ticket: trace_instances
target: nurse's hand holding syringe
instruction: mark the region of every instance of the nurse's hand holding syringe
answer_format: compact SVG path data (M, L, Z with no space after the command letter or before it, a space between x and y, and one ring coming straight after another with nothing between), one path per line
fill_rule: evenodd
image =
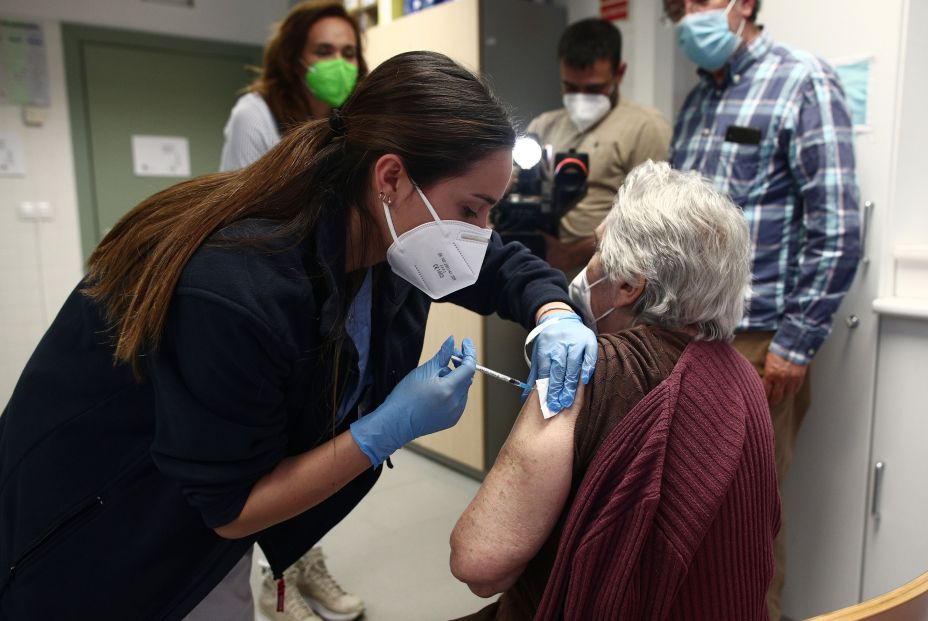
M475 372L476 350L471 340L466 338L462 342L462 355L457 357L459 362L453 370L448 366L454 353L454 337L448 337L436 355L406 375L391 392L383 403L372 412L351 423L350 429L357 445L369 458L373 466L377 467L395 451L416 438L449 428L457 423L465 408L468 393Z

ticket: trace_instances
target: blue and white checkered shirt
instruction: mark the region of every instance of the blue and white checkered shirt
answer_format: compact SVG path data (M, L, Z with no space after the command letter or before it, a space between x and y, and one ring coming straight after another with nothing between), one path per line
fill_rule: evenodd
M859 214L851 116L836 74L830 66L811 55L776 44L764 33L733 55L720 85L707 72L688 96L676 120L669 162L676 169L697 171L730 196L743 209L752 237L753 265L752 291L739 331L777 331L769 350L795 364L809 364L831 330L832 318L852 282L859 258Z

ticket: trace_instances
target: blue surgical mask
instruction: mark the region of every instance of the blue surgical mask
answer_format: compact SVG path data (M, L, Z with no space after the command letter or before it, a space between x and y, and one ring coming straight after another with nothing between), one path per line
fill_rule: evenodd
M677 27L678 43L689 59L698 66L708 71L715 71L723 67L741 43L741 37L745 24L743 19L737 33L732 33L729 28L727 16L737 0L731 0L727 8L697 12L685 16L679 23Z

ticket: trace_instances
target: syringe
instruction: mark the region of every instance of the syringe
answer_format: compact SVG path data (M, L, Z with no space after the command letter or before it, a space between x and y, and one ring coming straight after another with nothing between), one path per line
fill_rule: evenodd
M528 387L527 384L518 380L478 364L477 363L476 369L484 374L524 390ZM451 355L452 360L459 364L463 361L461 357L456 355Z

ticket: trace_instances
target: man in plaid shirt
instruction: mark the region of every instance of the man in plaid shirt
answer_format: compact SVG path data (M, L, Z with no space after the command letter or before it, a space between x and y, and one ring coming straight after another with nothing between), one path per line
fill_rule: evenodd
M697 171L729 194L743 210L752 234L753 284L746 311L733 345L754 364L763 380L770 407L775 436L778 477L782 481L792 457L795 438L810 400L806 369L831 330L833 316L851 284L859 258L859 216L851 118L834 69L812 55L776 43L755 23L760 0L664 0L665 13L676 25L678 41L686 55L699 67L700 81L688 96L677 118L672 139L670 161L673 168ZM783 583L783 529L774 544L776 572L768 594L768 607L772 620L780 617L779 601Z

